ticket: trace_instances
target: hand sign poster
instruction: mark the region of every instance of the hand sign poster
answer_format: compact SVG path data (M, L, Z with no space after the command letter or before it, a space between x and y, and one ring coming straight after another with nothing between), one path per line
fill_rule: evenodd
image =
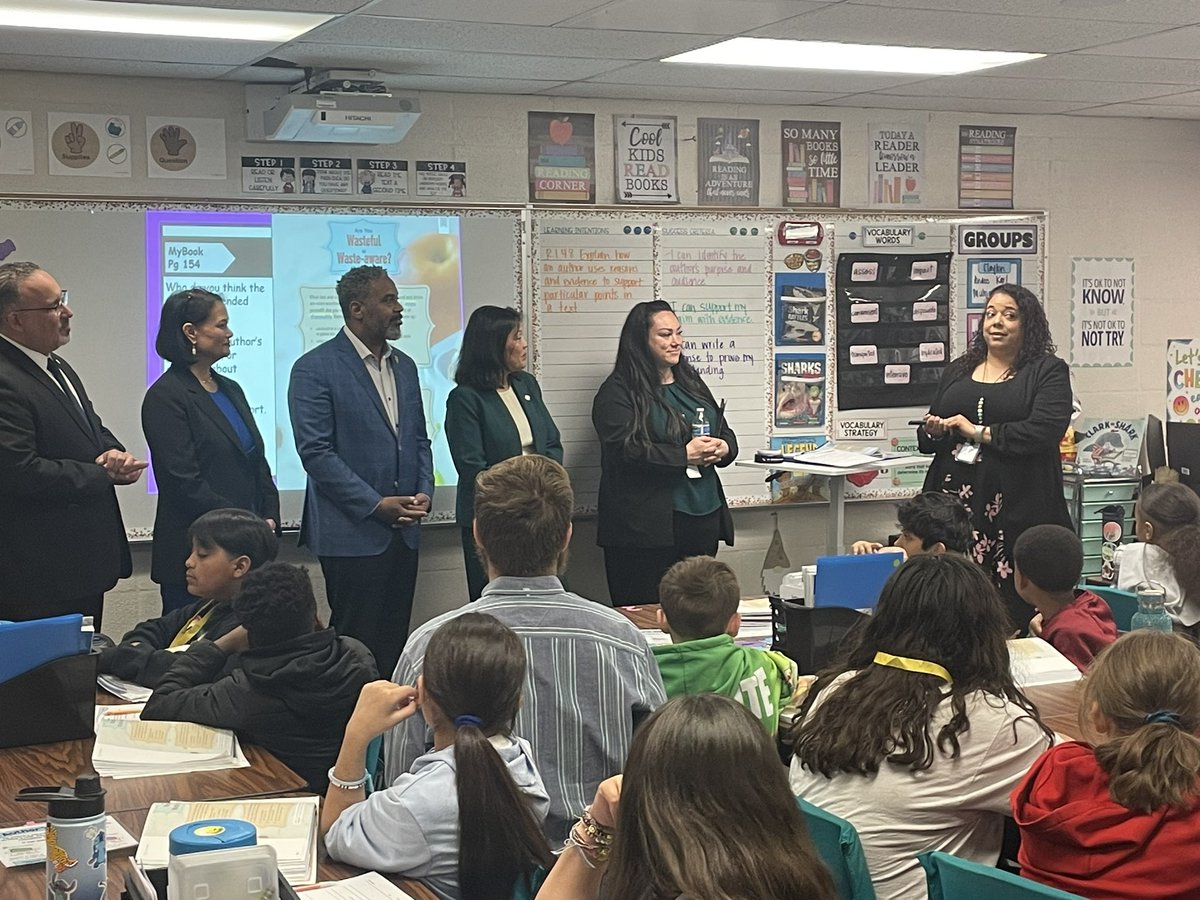
M212 118L168 117L147 116L146 121L147 155L147 175L151 178L196 179L226 179L225 120Z
M49 112L48 117L49 145L49 174L56 175L115 177L131 177L129 116L117 115Z

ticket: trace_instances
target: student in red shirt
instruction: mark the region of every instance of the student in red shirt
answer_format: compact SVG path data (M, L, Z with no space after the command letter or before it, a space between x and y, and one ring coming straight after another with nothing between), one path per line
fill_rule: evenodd
M1070 660L1082 671L1086 671L1097 653L1117 639L1118 632L1107 603L1091 591L1076 588L1082 572L1083 554L1081 541L1073 532L1063 526L1046 524L1027 529L1017 541L1013 550L1014 584L1019 595L1039 612L1030 623L1030 633L1044 639Z
M1200 826L1200 649L1181 635L1138 630L1122 637L1099 655L1084 681L1079 724L1094 743L1063 742L1042 755L1012 795L1013 815L1022 835L1018 860L1024 877L1096 900L1192 900L1200 896L1200 873L1196 842Z

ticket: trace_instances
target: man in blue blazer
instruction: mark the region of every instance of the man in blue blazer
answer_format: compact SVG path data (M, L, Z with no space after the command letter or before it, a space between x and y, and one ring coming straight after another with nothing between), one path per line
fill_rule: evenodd
M297 451L308 476L300 538L317 555L323 571L333 627L340 633L359 639L373 651L381 674L391 674L407 637L417 571L420 521L428 513L433 491L433 465L417 373L413 360L387 343L401 336L402 310L394 282L381 267L363 266L347 271L336 286L345 325L336 336L300 357L291 369L288 402Z

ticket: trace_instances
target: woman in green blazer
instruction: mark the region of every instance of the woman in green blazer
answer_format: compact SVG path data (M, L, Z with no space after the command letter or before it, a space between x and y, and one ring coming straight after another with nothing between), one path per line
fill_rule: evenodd
M465 330L455 376L456 385L447 398L445 426L450 451L459 476L455 516L461 527L465 565L471 601L479 598L488 580L484 568L476 554L472 527L474 512L474 484L479 473L500 461L523 454L542 454L562 463L563 452L559 431L545 405L536 378L524 371L528 356L519 313L511 308L484 306L473 311Z

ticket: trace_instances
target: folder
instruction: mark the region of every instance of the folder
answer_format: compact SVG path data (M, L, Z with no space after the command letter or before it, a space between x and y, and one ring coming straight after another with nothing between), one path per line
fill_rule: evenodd
M91 649L91 632L82 632L82 614L70 614L50 618L18 622L0 621L0 684L54 660L67 656L88 653Z
M854 609L872 609L876 604L884 584L905 560L904 554L897 552L882 552L870 554L817 557L812 606L817 607L839 606Z

